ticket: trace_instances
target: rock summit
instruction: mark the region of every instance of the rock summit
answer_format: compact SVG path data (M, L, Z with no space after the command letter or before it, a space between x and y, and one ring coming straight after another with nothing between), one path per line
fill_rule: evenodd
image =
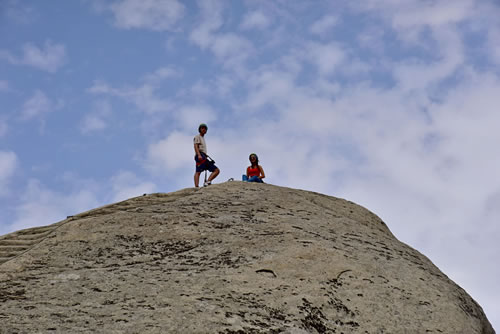
M53 225L14 232L0 237L0 333L217 333L221 334L276 333L300 334L313 333L416 333L493 334L494 330L478 304L422 254L396 239L381 219L362 207L346 200L311 192L263 184L255 184L233 181L198 189L190 188L167 194L149 194L75 215Z

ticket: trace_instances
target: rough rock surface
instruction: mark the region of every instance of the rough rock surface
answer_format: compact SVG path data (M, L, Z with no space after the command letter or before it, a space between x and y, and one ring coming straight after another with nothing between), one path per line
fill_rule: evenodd
M193 188L167 194L150 194L82 213L50 226L20 231L0 237L0 333L219 333L223 334L264 333L304 334L309 333L495 333L480 306L462 289L449 279L423 255L397 240L377 216L352 202L315 193L262 184L228 182L197 190Z

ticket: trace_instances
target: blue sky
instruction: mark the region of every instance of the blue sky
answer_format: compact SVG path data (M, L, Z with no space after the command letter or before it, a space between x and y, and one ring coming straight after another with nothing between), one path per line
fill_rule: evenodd
M499 256L500 184L500 156L498 146L500 139L500 4L492 0L461 0L271 1L83 0L51 2L2 0L0 8L0 235L24 228L54 223L78 212L145 193L168 192L192 186L194 169L192 139L200 122L208 123L207 148L222 171L216 182L242 177L251 152L258 153L269 183L319 192L352 200L379 215L398 238L426 255L447 275L470 293L482 306L497 331L500 327Z

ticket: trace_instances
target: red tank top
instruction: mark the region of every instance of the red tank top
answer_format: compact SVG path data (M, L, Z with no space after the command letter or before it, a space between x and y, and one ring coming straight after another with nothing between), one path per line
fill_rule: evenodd
M252 166L249 166L247 169L247 173L248 177L259 176L260 176L260 169L258 167L252 168Z

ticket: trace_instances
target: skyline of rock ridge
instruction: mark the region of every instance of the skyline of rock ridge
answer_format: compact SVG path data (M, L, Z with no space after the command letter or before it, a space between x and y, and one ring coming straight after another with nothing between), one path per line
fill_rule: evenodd
M0 237L0 333L219 333L223 334L270 333L306 334L311 333L495 333L480 305L436 267L427 257L397 239L378 216L353 202L312 192L263 184L252 184L234 181L199 189L189 188L170 193L149 194L77 214L55 224L18 231Z

